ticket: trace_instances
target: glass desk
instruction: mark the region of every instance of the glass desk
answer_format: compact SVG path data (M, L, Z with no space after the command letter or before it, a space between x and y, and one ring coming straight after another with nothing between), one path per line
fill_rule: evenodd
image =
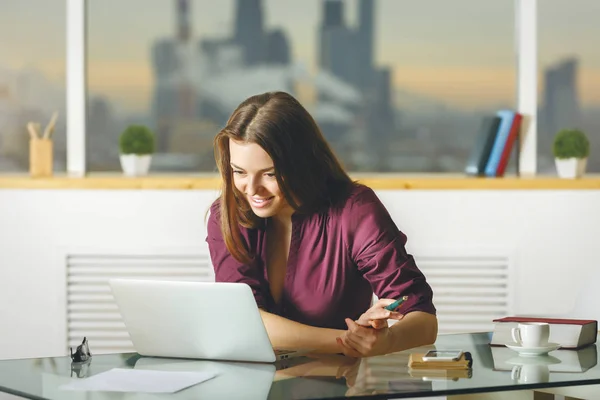
M386 399L437 396L600 384L600 368L595 344L579 350L557 350L545 356L525 358L505 347L489 347L490 333L440 335L434 348L461 349L472 353L473 367L470 373L449 377L439 373L410 372L407 365L410 352L425 352L430 346L388 355L357 360L337 355L327 355L304 357L274 364L221 362L143 357L134 353L102 355L93 355L91 363L72 367L70 357L8 360L0 361L0 391L32 399L159 399L168 397L178 399L330 399L349 397ZM213 371L218 373L217 377L173 394L65 391L59 388L63 384L112 369L121 368L178 371ZM89 343L93 354L93 342Z

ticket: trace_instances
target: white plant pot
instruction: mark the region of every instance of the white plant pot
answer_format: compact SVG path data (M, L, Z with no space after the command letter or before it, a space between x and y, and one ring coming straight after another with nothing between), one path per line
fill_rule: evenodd
M125 175L128 176L142 176L147 175L150 167L152 155L120 154L120 160L121 166Z
M571 179L580 178L585 173L587 161L587 158L580 159L576 158L561 159L555 158L555 163L558 175L560 178Z

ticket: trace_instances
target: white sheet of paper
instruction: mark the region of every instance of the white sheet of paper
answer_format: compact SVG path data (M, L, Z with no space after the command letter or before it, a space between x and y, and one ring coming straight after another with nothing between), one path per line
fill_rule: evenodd
M218 374L211 372L162 371L148 370L139 370L115 368L110 370L90 377L77 380L61 386L60 389L67 390L100 391L132 392L151 393L173 393L205 381L213 378Z

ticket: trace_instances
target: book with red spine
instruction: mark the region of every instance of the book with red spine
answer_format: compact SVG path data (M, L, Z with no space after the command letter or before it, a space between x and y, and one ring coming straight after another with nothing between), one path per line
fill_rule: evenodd
M496 172L496 176L500 177L504 175L512 150L519 135L519 132L521 128L522 114L515 112L514 117L511 124L509 133L504 144ZM518 142L516 145L519 146Z

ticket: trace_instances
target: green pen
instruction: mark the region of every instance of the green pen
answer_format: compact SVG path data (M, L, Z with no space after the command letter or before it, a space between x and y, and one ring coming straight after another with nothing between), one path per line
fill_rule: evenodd
M404 296L399 299L395 301L395 302L385 307L385 309L389 311L393 311L397 308L405 301L408 299L408 296Z

